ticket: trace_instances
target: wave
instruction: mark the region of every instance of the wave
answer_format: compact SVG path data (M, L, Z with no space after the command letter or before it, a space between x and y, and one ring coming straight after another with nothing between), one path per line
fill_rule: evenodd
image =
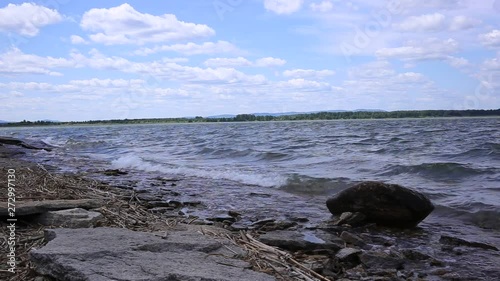
M170 174L196 177L219 180L227 180L250 185L254 185L266 187L275 187L283 185L286 181L286 177L273 173L262 174L257 171L254 172L236 168L221 168L215 169L207 167L201 168L197 167L181 166L165 163L156 163L145 160L135 155L126 155L112 161L113 168L122 169L134 169L149 172L158 172L166 174Z
M442 163L438 162L439 163L426 163L414 165L390 165L386 166L385 170L378 174L380 176L392 176L402 174L413 174L434 179L457 179L486 174L494 174L495 170L492 168L476 168L470 165L451 162L446 162Z
M351 179L343 177L335 178L319 178L311 177L303 175L295 174L291 174L287 179L285 183L279 187L281 190L292 193L307 194L312 195L329 194L338 192L347 188L355 183Z
M436 205L434 213L439 216L457 218L465 222L474 224L475 225L484 228L500 230L500 210L498 207L490 206L486 206L485 207L483 203L483 209L479 210L468 210L458 209L446 206L440 205Z

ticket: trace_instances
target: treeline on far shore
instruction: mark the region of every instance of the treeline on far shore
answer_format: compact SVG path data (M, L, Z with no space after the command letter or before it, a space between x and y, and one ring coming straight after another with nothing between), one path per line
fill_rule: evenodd
M322 120L355 119L378 119L401 118L431 118L454 117L485 117L500 116L500 109L493 109L491 110L419 110L397 111L353 111L331 112L304 113L288 115L268 115L240 114L233 117L203 117L199 116L195 117L175 118L157 118L135 119L90 120L86 121L59 122L55 121L28 121L24 120L20 122L0 123L0 127L21 126L42 126L65 125L105 124L141 124L164 123L185 123L218 122L278 121Z

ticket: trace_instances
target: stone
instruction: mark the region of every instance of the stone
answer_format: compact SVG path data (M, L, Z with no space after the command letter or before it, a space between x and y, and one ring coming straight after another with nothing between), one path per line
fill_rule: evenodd
M433 258L433 257L427 254L422 252L415 249L404 249L400 251L407 259L412 260L419 261L424 260L428 260Z
M358 256L361 252L361 250L354 248L346 247L348 248L344 248L337 252L338 253L334 256L337 258L342 261L349 260L355 258L359 257Z
M388 184L380 182L364 182L342 191L335 196L327 200L326 204L330 212L335 215L339 215L345 212L359 212L365 215L367 221L386 226L406 228L415 226L425 218L433 211L434 207L430 200L423 194L396 184Z
M351 244L357 246L362 247L366 245L365 241L360 237L356 235L346 231L343 231L340 236L341 239L348 244Z
M96 226L96 223L104 217L101 213L93 211L88 211L84 209L80 208L75 208L73 209L69 209L57 211L50 211L40 215L37 219L37 222L43 225L49 226L53 226L71 228L83 228Z
M225 215L221 215L214 217L208 218L205 220L216 222L227 222L234 223L236 220L236 218L229 215L227 215L223 214Z
M80 199L78 200L55 200L33 201L20 201L16 202L16 216L25 216L46 213L44 212L53 211L77 208L90 209L94 209L103 206L103 202L101 200L91 199ZM8 217L8 207L6 202L2 202L0 205L0 217Z
M171 207L175 209L169 202L165 201L148 201L143 204L149 209L151 209L161 207Z
M14 138L8 137L1 137L0 135L0 144L16 145L27 149L42 150L51 151L54 147L45 143L41 141L32 141L22 140Z
M278 231L274 231L263 234L259 237L260 241L268 245L278 247L282 249L293 251L304 250L328 249L332 250L337 251L343 246L343 242L339 239L334 241L334 238L326 240L318 237L312 233L302 233L297 231L279 230Z
M127 175L128 173L128 172L117 169L108 169L103 172L104 175L111 176L116 176Z
M365 265L367 268L386 269L402 269L405 262L405 260L398 257L393 257L388 254L384 252L372 251L367 251L369 252L364 252L360 255L360 259L361 263Z
M439 242L443 244L454 246L463 246L472 247L490 250L499 251L499 249L495 246L484 243L478 242L473 242L469 241L459 238L445 235L441 235Z
M339 219L335 222L334 221L334 225L342 225L347 224L353 226L358 226L364 224L366 217L365 215L359 212L354 213L350 212L345 212L341 214Z
M157 281L164 280L195 281L230 281L234 280L253 281L267 281L276 280L272 276L250 270L251 266L246 262L235 258L237 251L232 252L225 248L232 246L227 242L214 240L193 230L171 231L161 237L151 233L133 231L126 229L101 227L95 228L67 229L63 228L47 230L47 235L48 244L39 249L33 249L30 253L30 258L35 268L36 273L58 280L75 281L93 280L104 281L120 280L125 281Z

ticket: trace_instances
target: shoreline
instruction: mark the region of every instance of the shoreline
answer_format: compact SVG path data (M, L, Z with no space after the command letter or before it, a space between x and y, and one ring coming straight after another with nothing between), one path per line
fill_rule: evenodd
M456 259L464 258L464 252L471 250L468 254L474 259L474 251L483 258L486 253L498 258L500 254L476 247L467 246L465 242L455 241L456 245L451 245L440 243L441 238L421 228L400 232L371 226L358 228L335 226L328 221L321 225L305 228L298 224L291 224L271 218L266 221L257 222L254 230L241 229L253 237L265 241L267 245L272 245L271 250L260 244L262 241L251 242L263 247L257 251L271 251L273 255L293 255L295 261L308 266L315 272L327 273L324 278L349 278L345 280L364 280L370 276L379 280L405 280L413 276L420 278L439 278L431 280L494 280L493 277L500 276L500 271L491 271L486 279L470 279L474 272L472 268L458 275L455 271L460 272L461 263L450 263L446 261L450 255ZM45 175L46 179L59 179L61 184L71 186L74 182L86 183L84 186L93 188L93 193L82 193L79 197L102 197L102 192L122 197L119 206L133 203L135 213L139 207L141 216L166 219L177 225L200 223L193 232L206 228L206 232L218 237L218 230L235 240L241 239L240 230L231 227L233 223L237 222L238 214L228 215L212 222L215 226L206 226L204 221L187 220L181 215L174 217L162 217L160 212L154 214L147 205L157 200L148 201L148 194L137 193L132 189L110 187L92 179L86 179L75 175L61 174L41 170L36 164L12 158L12 154L6 153L10 148L0 145L0 165L3 173L9 164L19 170L20 174L31 170ZM107 209L113 213L106 213L111 219L106 223L112 226L139 230L143 227L135 215L133 221L127 222L131 217L125 218L125 224L119 217L113 215L117 209ZM32 233L28 237L39 237L41 233L40 226L27 224L25 230ZM57 198L64 197L64 193L54 194L40 192L38 199ZM337 256L342 249L354 249L355 253L341 258ZM171 226L167 225L160 229L142 229L150 231L172 231ZM165 208L176 213L180 208L167 204L160 208ZM361 264L357 255L366 253L373 253L364 257L368 260ZM26 272L33 272L29 260L24 260L27 265ZM408 268L400 269L400 263L404 263ZM41 242L36 240L38 246L42 246L46 238ZM27 275L22 278L8 280L35 280L33 279L24 279ZM390 251L387 257L380 253ZM117 202L112 199L111 203L110 208ZM303 279L284 279L277 280L305 280ZM78 196L73 193L68 199ZM372 268L366 265L373 261ZM2 231L5 223L2 219ZM279 278L281 274L274 273ZM243 214L246 210L240 210ZM148 220L144 220L147 226ZM254 264L254 268L260 268ZM103 214L107 211L101 210Z
M294 123L299 122L332 122L359 121L377 121L414 120L450 120L473 119L500 119L500 115L495 115L491 116L458 116L436 117L431 116L427 117L402 117L396 118L392 117L382 118L364 118L318 119L290 120L274 120L264 121L260 120L250 121L206 121L200 122L178 121L149 122L143 123L134 123L106 122L89 124L83 123L86 121L78 121L60 122L64 124L50 124L28 125L18 125L15 123L0 123L0 129L5 128L40 128L63 127L68 127L72 128L79 127L104 126L130 126L153 125L173 125L180 124L184 125L217 124L251 124L274 123L286 123L290 122Z

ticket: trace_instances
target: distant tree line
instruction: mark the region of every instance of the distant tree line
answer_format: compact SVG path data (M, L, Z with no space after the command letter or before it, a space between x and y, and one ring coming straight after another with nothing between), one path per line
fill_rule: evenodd
M0 123L0 127L19 126L45 126L62 125L121 124L143 124L166 123L191 123L214 122L241 122L264 121L289 121L312 120L328 120L351 119L376 119L399 118L431 118L454 117L477 117L500 116L500 109L492 110L422 110L392 111L388 112L382 111L357 111L335 112L323 112L276 116L269 115L240 114L233 117L207 118L199 116L192 118L159 118L137 119L94 120L74 122L30 121L24 120L20 122L8 123Z

